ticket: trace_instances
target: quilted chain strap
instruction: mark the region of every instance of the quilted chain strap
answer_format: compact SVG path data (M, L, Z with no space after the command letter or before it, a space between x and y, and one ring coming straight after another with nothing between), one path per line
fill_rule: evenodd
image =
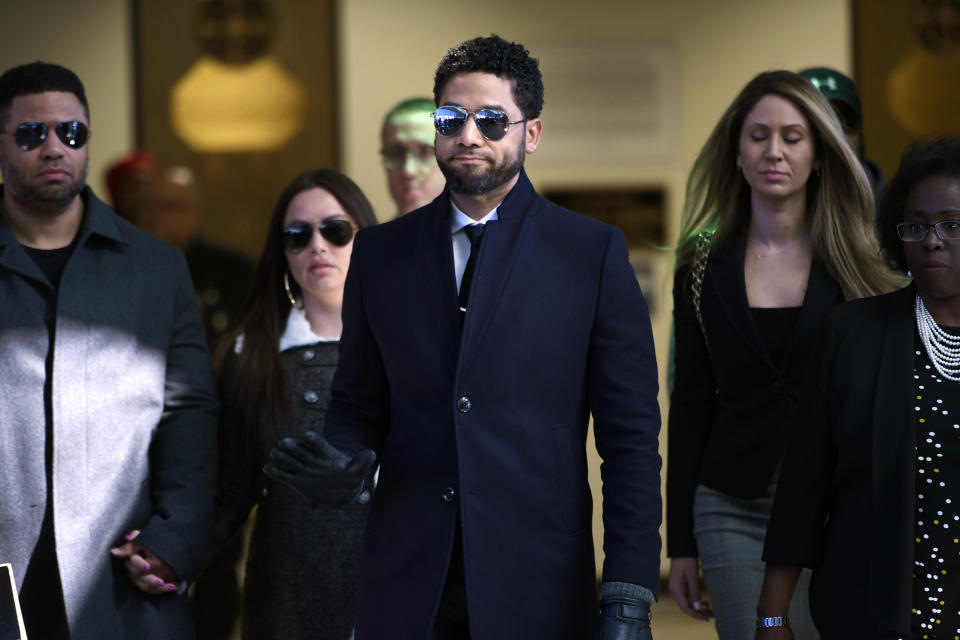
M714 231L702 231L697 236L694 261L692 267L690 276L691 280L691 300L704 340L705 345L709 348L706 331L702 314L701 301L703 286L710 249L710 244Z

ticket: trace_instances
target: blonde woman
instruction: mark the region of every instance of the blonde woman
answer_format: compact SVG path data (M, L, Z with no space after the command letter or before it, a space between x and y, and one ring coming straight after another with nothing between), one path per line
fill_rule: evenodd
M676 343L676 367L669 419L668 474L668 554L671 558L670 589L684 613L705 621L715 616L720 640L751 638L756 624L756 604L764 574L761 553L781 456L783 431L795 408L795 398L814 330L826 310L846 300L893 290L896 281L882 262L872 228L874 205L869 183L827 100L808 80L790 71L762 72L746 85L718 122L694 164L688 181L674 287ZM801 589L792 606L793 627L798 638L817 638ZM701 569L713 604L701 600L698 576Z

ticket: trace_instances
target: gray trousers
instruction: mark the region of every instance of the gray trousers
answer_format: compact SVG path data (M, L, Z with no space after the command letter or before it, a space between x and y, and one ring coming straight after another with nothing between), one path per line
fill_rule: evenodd
M761 558L766 530L772 505L772 489L768 496L751 500L736 498L698 484L694 504L694 532L700 557L701 566L715 618L719 640L752 640L756 629L757 603L763 582L764 564ZM789 611L790 625L797 640L818 640L819 636L810 616L808 594L810 571L805 569L801 575Z

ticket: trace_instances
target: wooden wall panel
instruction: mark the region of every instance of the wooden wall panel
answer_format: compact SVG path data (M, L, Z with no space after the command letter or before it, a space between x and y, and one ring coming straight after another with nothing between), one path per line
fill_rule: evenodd
M960 67L960 8L948 0L854 0L854 45L856 82L861 95L864 112L864 129L867 145L867 155L881 166L889 181L897 167L902 150L912 141L949 133L960 134L960 110L956 110L954 122L934 133L921 134L908 131L895 116L890 94L890 78L926 51L920 41L918 23L929 20L932 15L940 15L946 28L945 38L935 55L939 58L938 64L944 69L944 73L916 75L911 93L920 100L938 100L943 104L957 104L960 100L960 84L957 72Z
M154 154L162 166L184 165L195 171L203 196L206 211L201 231L205 237L255 256L259 255L266 223L281 189L297 174L309 168L339 165L336 61L335 0L269 0L276 14L276 33L268 52L299 80L306 93L306 111L303 130L282 149L259 153L195 153L176 137L170 125L170 90L204 52L193 32L196 0L134 0L134 32L137 138L139 148Z

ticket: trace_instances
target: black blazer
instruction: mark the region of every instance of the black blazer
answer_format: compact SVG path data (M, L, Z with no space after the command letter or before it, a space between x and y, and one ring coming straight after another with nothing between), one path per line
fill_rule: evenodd
M787 448L767 535L764 558L769 563L799 565L814 568L810 601L814 621L824 638L874 637L881 632L896 632L909 638L912 594L916 420L913 412L914 323L913 308L916 292L914 285L893 293L849 303L829 314L805 381L798 418L786 435Z
M698 556L693 530L692 514L695 489L699 482L737 498L752 499L766 494L782 453L782 432L795 407L802 372L810 352L810 340L825 311L843 301L842 291L817 261L813 261L802 306L780 366L775 365L762 342L748 306L744 277L745 237L741 235L711 249L702 291L702 312L709 344L708 352L690 298L689 264L678 267L674 282L675 374L669 417L667 498L668 552L671 557Z
M660 483L659 479L657 377L649 315L628 257L623 232L546 202L522 173L483 236L467 315L461 329L452 256L449 197L444 193L428 206L390 222L358 232L344 291L342 349L325 428L332 444L350 452L366 446L377 451L382 466L362 550L357 640L372 638L427 638L444 585L458 516L461 523L471 634L477 638L587 638L597 615L596 576L585 446L589 414L603 464L605 580L637 583L656 592L659 582Z

